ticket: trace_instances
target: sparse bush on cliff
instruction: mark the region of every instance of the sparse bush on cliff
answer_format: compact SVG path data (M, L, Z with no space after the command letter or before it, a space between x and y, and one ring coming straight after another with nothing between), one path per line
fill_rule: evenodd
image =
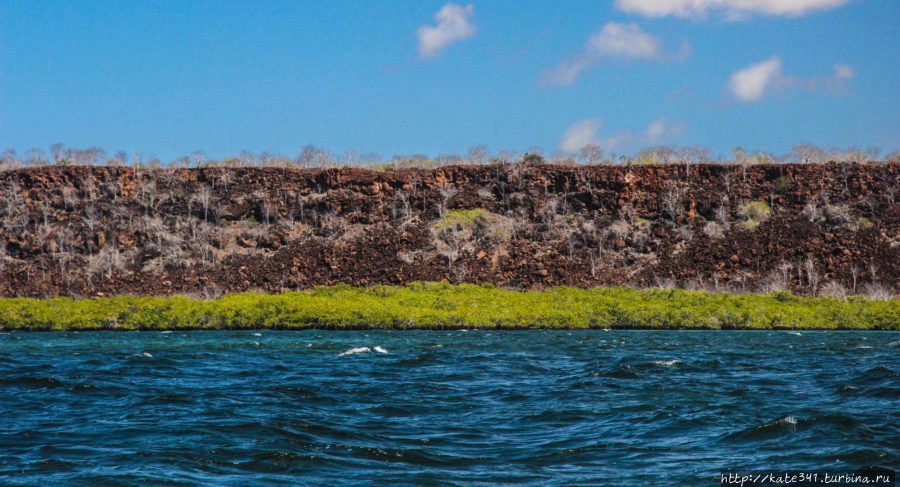
M771 210L768 204L763 201L753 201L739 206L739 213L745 220L742 225L745 228L752 231L756 229L760 224L768 220L771 213Z
M794 183L793 178L789 175L782 175L775 179L772 184L773 190L777 193L782 194L786 193L790 190Z
M835 225L843 225L847 223L851 220L851 215L849 206L845 204L826 204L824 207L824 214L830 224Z
M718 239L724 237L726 229L723 225L713 221L709 221L704 225L703 230L703 234L713 239Z

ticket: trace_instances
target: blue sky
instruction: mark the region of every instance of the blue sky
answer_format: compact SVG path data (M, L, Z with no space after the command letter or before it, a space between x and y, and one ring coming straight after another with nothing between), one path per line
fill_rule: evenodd
M53 143L155 154L165 161L199 150L216 159L245 150L295 156L309 143L340 153L352 148L389 158L397 154L461 154L482 143L493 152L541 147L546 153L596 143L608 151L628 153L652 144L706 145L716 154L728 154L735 145L782 154L804 140L823 147L878 146L886 152L900 148L900 2L889 0L630 0L581 2L509 1L473 2L375 1L41 1L9 0L0 2L0 149L46 148Z

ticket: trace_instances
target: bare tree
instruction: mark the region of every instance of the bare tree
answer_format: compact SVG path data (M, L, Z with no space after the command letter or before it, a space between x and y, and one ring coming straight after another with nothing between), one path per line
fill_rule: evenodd
M667 214L674 225L677 217L680 215L683 210L681 203L681 189L675 184L669 181L666 192L663 194L662 203L663 211Z
M441 218L443 218L446 212L447 206L450 200L454 198L458 194L458 190L452 186L447 186L440 189L439 192L442 198L441 203L439 207L439 213Z
M208 211L212 194L210 188L204 185L197 191L192 199L200 203L203 208L204 214L204 221L208 221Z
M190 159L194 167L201 167L207 159L205 153L199 150L192 152Z
M797 159L801 164L820 163L825 157L825 152L821 149L814 145L809 143L802 143L793 147L790 154L793 158Z
M483 145L479 145L473 147L469 149L468 154L469 163L477 165L481 165L485 164L488 160L489 156L489 152L487 146Z
M580 155L583 161L587 164L591 165L598 164L602 160L604 152L602 148L596 144L589 144L580 149Z
M814 297L817 295L818 291L819 276L818 272L816 268L815 262L810 256L803 264L803 269L806 273L811 295Z
M53 163L59 165L62 160L64 152L64 148L63 144L59 143L55 143L50 146L50 152L53 159Z
M44 158L44 153L42 149L36 148L32 148L27 152L26 156L27 158L26 165L33 167L44 166L47 162Z

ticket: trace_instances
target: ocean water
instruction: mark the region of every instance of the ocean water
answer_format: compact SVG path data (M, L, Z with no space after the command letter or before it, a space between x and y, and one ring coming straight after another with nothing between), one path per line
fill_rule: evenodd
M0 484L7 485L560 485L716 485L722 471L772 469L844 471L873 466L897 469L900 464L900 332L512 331L267 331L177 332L0 333Z

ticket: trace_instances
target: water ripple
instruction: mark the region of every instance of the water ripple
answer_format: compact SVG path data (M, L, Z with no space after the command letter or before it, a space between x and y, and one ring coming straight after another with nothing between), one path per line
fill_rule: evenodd
M359 485L494 485L504 483L543 485L649 484L664 476L669 484L693 485L709 481L720 471L760 468L848 468L900 466L900 362L897 352L900 335L892 332L779 332L498 331L308 332L227 332L2 334L0 343L0 483L11 485L130 485L147 482L162 485Z

